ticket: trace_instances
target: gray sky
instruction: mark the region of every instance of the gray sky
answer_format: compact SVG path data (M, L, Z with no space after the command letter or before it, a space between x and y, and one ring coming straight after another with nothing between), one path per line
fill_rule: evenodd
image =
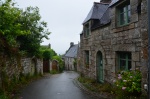
M93 2L98 2L101 0L58 0L60 1L54 0L13 0L18 3L17 4L19 8L27 8L25 7L31 6L35 7L35 6L39 7L40 11L40 14L42 18L42 20L46 21L48 24L48 28L51 33L49 37L51 39L49 40L45 40L44 38L44 43L43 41L42 45L48 45L50 42L52 49L53 49L59 54L64 54L67 49L69 48L70 44L70 42L74 42L76 44L80 41L80 37L79 34L81 33L83 26L82 28L82 23L86 17L91 8L93 4Z

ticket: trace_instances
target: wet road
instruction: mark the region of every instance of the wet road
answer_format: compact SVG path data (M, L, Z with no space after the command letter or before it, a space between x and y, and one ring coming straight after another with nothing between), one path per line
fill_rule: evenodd
M49 76L47 76L39 80L32 83L23 90L22 95L23 99L97 99L95 98L90 95L86 93L75 85L73 82L73 81L77 76L78 78L78 74L72 71L67 71L69 72L60 73L62 74L57 74Z

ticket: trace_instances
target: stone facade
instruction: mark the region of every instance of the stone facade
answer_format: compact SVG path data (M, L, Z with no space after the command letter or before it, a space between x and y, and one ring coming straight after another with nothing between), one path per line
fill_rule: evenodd
M75 44L72 42L71 41L69 49L67 51L63 57L65 64L65 70L76 70L76 64L75 64L77 56L78 48L78 44Z
M65 69L68 70L75 70L74 66L74 62L75 58L70 57L66 57L64 58L65 62Z
M147 79L148 67L147 69L148 61L148 27L147 6L147 0L141 0L143 1L137 0L130 0L131 12L131 19L129 24L124 26L118 27L116 21L117 16L116 15L116 5L110 7L110 14L111 22L108 24L100 27L94 30L91 30L91 32L88 38L84 38L84 31L80 36L80 52L78 52L78 71L89 77L96 79L98 78L98 74L97 69L98 69L97 64L97 53L100 52L102 53L102 57L103 63L102 62L103 68L103 73L104 81L111 83L116 78L116 74L118 71L118 67L117 58L118 60L117 53L120 52L130 52L131 54L131 69L133 70L140 69L142 73L142 87L143 89L143 84L147 84ZM89 66L88 69L85 65L85 51L88 50L89 52ZM141 6L141 12L137 12L137 6Z

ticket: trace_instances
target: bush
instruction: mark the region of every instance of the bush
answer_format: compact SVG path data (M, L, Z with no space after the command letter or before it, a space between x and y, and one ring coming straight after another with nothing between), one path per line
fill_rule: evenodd
M140 95L141 91L141 78L142 80L141 72L137 70L138 71L120 71L122 72L118 73L118 76L116 80L115 82L114 80L117 89L121 91L119 92L123 92L121 93L125 95L132 96L130 95L135 96Z
M50 73L51 74L58 74L59 72L55 70L51 70Z

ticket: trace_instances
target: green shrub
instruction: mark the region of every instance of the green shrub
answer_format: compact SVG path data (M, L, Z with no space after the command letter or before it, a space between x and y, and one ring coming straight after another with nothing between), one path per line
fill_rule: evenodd
M58 74L59 72L55 70L51 70L50 73L51 74Z
M141 78L142 80L141 72L139 71L120 71L122 72L118 73L118 77L117 78L115 82L114 80L116 87L119 91L116 92L120 92L117 94L122 94L130 96L132 96L130 95L135 96L140 95L141 91Z

